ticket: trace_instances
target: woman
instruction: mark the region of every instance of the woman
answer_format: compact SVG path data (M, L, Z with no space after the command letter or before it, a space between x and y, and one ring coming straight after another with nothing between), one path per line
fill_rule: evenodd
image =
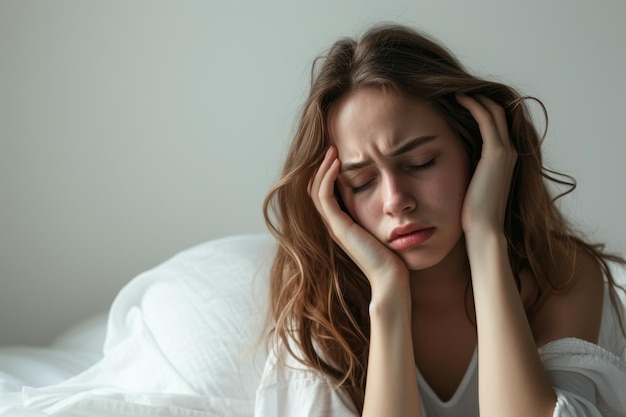
M348 39L337 41L319 65L280 179L267 197L264 209L268 224L279 244L271 275L271 313L274 345L257 394L256 415L303 416L511 416L600 415L598 410L623 413L626 406L615 387L626 378L626 364L598 345L603 317L605 282L612 315L624 326L609 261L624 262L574 234L556 207L543 179L573 187L543 167L540 150L541 138L530 121L525 99L510 87L471 76L449 52L419 33L401 26L372 27L358 42ZM599 362L589 368L571 360L574 356Z

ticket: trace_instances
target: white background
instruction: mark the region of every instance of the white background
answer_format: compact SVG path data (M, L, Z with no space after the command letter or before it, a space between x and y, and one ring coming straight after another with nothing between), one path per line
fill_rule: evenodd
M623 219L626 143L623 130L626 106L626 3L622 0L491 0L267 1L62 1L0 0L0 344L44 343L68 325L109 307L116 293L130 278L188 247L216 237L266 231L260 210L265 193L278 175L297 112L305 94L312 59L339 37L356 35L372 23L391 21L415 25L444 42L467 66L478 74L511 84L543 101L549 112L549 134L544 148L549 166L576 177L579 185L574 195L563 202L574 224L591 238L604 241L615 251L626 252L626 223Z

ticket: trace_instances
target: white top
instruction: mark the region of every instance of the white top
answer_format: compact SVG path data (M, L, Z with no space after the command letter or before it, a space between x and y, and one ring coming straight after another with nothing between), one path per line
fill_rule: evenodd
M605 305L598 345L574 338L560 339L541 347L538 352L557 395L554 417L626 417L626 344L613 309L605 295ZM270 355L266 363L261 383L257 391L254 417L357 417L358 413L346 392L336 388L328 377L306 367L288 354L285 346L279 346ZM417 374L423 417L478 416L478 401L477 352L475 351L465 374L454 395L446 402L440 400L417 370Z
M626 362L601 347L579 339L569 338L552 342L539 350L545 368L555 388L557 395L554 416L562 417L605 416L626 417ZM303 366L294 359L285 355L286 349L280 349L280 354L285 363L279 363L275 354L267 362L262 381L257 393L255 417L355 417L359 415L346 392L335 388L329 378ZM422 411L422 417L478 416L478 397L477 362L475 354L457 391L449 401L443 402L434 393L418 373Z
M445 417L478 415L478 352L476 348L465 373L455 392L448 401L442 401L429 385L416 367L421 404L422 406L422 416L438 416Z

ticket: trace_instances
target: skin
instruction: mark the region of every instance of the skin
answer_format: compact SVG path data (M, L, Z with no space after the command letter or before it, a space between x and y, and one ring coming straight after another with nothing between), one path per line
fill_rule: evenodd
M406 264L412 275L424 275L434 267L441 267L442 262L457 244L462 235L461 210L470 175L469 161L464 147L455 134L433 108L426 103L401 97L387 96L377 90L363 90L342 102L330 120L331 136L335 138L338 157L343 163L337 182L341 198L353 220L398 254ZM422 229L434 229L434 234L423 244L396 251L389 237L395 227L409 225Z
M419 398L415 369L405 364L416 363L429 384L442 399L448 399L455 391L477 343L479 359L479 401L481 416L552 416L556 398L538 357L537 346L562 337L577 337L596 342L602 306L602 280L597 267L587 255L578 256L574 288L564 295L550 297L532 318L527 317L509 264L503 227L508 193L517 156L509 138L503 108L483 97L458 96L457 101L471 113L478 123L483 141L481 159L471 179L468 159L460 142L441 117L427 103L401 95L386 94L376 89L360 89L341 99L329 117L329 127L335 146L331 147L309 186L309 192L332 237L352 258L367 277L372 287L370 353L363 415L419 416ZM399 245L391 239L397 227L407 224L428 232L414 245ZM477 326L472 327L465 315L465 287L471 275ZM414 138L430 138L407 150L406 144ZM342 211L335 194L335 185L348 212ZM529 277L520 277L523 284Z

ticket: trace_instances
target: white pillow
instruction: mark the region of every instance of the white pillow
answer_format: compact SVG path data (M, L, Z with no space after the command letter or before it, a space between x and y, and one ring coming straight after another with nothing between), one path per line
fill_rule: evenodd
M273 239L265 234L226 237L208 242L184 251L164 263L134 279L119 293L111 309L105 346L105 354L131 337L132 327L129 323L140 312L142 325L148 328L160 352L181 377L199 394L209 399L213 408L233 416L253 414L255 392L258 385L266 356L264 343L259 339L263 330L268 272L274 251Z

